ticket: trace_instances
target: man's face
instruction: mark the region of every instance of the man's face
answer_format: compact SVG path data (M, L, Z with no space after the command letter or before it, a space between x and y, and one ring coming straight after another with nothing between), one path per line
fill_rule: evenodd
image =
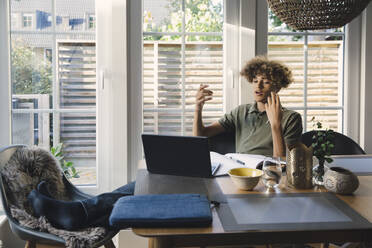
M270 96L271 92L274 91L274 88L272 83L273 82L268 79L267 79L265 75L258 74L253 80L254 92L254 97L256 102L260 102L265 103L267 102L267 97Z

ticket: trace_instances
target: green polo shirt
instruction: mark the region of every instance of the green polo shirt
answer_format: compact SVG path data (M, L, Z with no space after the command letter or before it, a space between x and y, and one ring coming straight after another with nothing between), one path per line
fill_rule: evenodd
M229 113L225 114L219 121L226 131L235 132L236 144L236 152L238 153L259 154L268 156L272 156L273 152L273 142L271 132L271 126L265 111L261 112L257 109L257 103L249 104L241 105L234 109ZM283 135L286 145L291 145L299 141L302 133L302 119L300 114L294 111L282 108L283 113L281 122Z

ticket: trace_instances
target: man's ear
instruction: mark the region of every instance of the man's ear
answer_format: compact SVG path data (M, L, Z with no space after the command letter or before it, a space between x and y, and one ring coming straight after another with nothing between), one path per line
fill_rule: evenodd
M278 93L279 92L281 88L276 85L277 84L272 84L271 89L271 91L275 92L273 93Z

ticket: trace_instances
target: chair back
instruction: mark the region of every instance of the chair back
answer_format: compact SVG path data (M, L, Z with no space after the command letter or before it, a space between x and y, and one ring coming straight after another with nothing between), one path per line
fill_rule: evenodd
M3 178L2 174L0 173L0 187L1 199L4 209L6 215L8 219L10 227L13 233L19 237L20 239L34 242L53 245L63 246L67 244L63 239L53 234L39 231L22 226L12 215L10 209L10 203L5 190L6 186L5 185L6 181ZM81 191L77 188L69 181L64 174L62 180L66 190L68 198L72 200L81 200L93 197ZM0 148L0 172L7 163L13 154L19 149L28 147L24 145L12 145L4 148ZM106 235L92 244L91 248L101 247L101 246L109 243L112 238L118 233L118 230L109 230ZM115 247L111 241L112 246L107 247Z
M235 138L235 133L229 132L224 132L212 137L209 137L209 143L210 151L213 151L222 154L231 153L235 153L236 151Z
M332 155L349 155L366 154L364 150L353 140L347 136L337 132L334 132L334 140L335 146L332 152ZM301 142L305 144L307 146L311 146L312 142L312 138L318 131L313 130L302 134L301 138ZM323 132L325 131L320 131Z
M34 241L42 241L43 243L56 244L60 244L64 245L66 243L63 239L51 234L34 230L23 226L12 216L10 208L10 203L5 190L5 182L3 178L2 174L0 174L0 187L1 199L5 213L8 219L10 227L13 233L23 240ZM14 145L6 147L0 149L0 172L6 164L17 149L27 147L24 145Z
M20 148L25 147L21 145L13 145L15 146L10 146L0 149L0 171L1 172L3 168L17 149ZM1 199L5 213L6 213L8 219L11 221L11 220L16 221L12 216L10 213L10 209L9 202L5 189L5 184L4 184L2 175L0 172L0 186Z

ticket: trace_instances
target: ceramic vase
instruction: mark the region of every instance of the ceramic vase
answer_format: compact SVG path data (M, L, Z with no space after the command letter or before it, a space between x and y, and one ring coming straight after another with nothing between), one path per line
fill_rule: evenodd
M313 187L312 182L312 173L313 153L313 149L311 146L309 147L301 143L297 143L291 150L287 150L287 154L286 161L287 185L299 189L308 189Z
M354 192L358 187L359 185L359 181L356 175L350 171L341 167L331 167L325 172L324 177L324 187L329 191L340 194L350 194Z

